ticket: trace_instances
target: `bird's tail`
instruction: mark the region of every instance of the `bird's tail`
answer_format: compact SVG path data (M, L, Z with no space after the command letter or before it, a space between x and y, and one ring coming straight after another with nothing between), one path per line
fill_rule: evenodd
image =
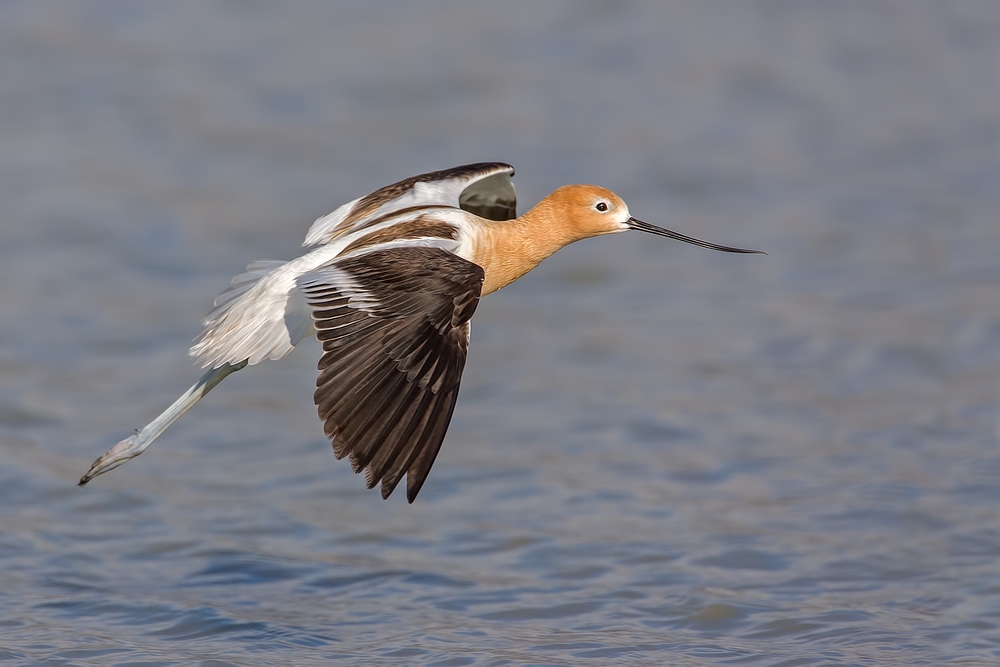
M280 270L288 265L284 262L271 260L258 260L249 265L246 272L235 277L230 287L215 300L213 310L204 321L205 329L189 352L205 367L218 367L226 363L234 364L245 360L252 365L264 359L278 359L286 355L300 340L312 331L311 311L298 290L291 272Z

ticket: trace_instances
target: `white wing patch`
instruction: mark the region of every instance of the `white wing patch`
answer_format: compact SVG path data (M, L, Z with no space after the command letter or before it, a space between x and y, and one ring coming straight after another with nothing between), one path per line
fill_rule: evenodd
M325 266L301 276L298 280L299 289L307 292L328 286L332 286L348 300L346 306L361 310L373 314L379 306L377 298L360 286L358 282L347 273L333 265Z
M325 242L328 235L339 227L340 225L360 200L360 197L347 203L339 207L332 212L317 219L310 228L306 236L303 246L306 247L320 244Z

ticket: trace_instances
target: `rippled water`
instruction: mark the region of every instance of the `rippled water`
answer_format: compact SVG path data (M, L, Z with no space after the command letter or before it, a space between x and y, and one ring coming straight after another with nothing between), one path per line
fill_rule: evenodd
M932 665L1000 664L1000 6L992 2L903 2L874 3L442 2L252 3L12 2L0 7L0 618L0 663L51 665ZM79 490L74 483L96 456L159 412L200 375L185 353L216 293L252 258L293 258L310 222L341 203L410 174L482 159L515 163L522 210L565 182L595 182L618 191L642 219L720 243L765 248L769 257L725 255L634 233L577 244L479 306L461 400L445 447L417 503L384 502L330 452L311 402L318 346L311 340L286 359L232 376L139 459Z

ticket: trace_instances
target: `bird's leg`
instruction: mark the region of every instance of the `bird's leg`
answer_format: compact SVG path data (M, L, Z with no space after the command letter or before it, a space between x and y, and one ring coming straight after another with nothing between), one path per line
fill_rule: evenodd
M131 459L139 455L160 435L173 423L191 408L228 375L245 367L249 361L244 360L235 364L226 363L205 373L196 384L181 396L159 416L135 434L120 442L95 461L89 470L79 481L80 487L95 477L116 468Z

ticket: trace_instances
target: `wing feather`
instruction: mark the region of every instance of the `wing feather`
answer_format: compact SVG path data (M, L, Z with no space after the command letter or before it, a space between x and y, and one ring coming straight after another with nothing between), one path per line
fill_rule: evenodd
M213 304L213 309L204 319L203 324L207 325L226 311L233 302L248 291L262 278L276 269L284 265L285 261L275 260L255 260L248 265L246 272L236 275L232 280L230 286L217 297Z
M349 456L355 472L364 471L369 489L380 483L382 495L387 498L406 474L408 502L412 502L421 488L442 443L455 406L468 347L470 319L476 310L484 276L482 268L442 249L422 246L374 249L335 259L329 264L300 277L297 284L312 309L313 323L323 347L314 399L337 458Z
M387 498L398 484L404 473L408 473L408 488L407 499L412 503L429 471L432 463L442 443L456 403L454 398L439 391L434 394L447 409L428 410L422 426L422 432L412 439L413 443L419 442L424 443L422 448L409 443L383 478L381 491L383 498ZM416 465L416 460L429 451L429 462L424 469ZM457 393L457 387L446 394Z
M429 206L445 206L464 209L476 215L495 220L504 220L516 217L516 197L512 181L514 170L509 164L496 162L470 164L415 176L382 188L368 195L345 204L331 213L316 220L309 230L303 246L312 246L328 243L346 233L366 226L374 220L407 208Z

